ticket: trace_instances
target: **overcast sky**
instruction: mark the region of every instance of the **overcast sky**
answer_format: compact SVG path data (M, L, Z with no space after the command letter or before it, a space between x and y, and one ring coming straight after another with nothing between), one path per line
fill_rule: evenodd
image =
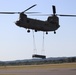
M19 16L18 14L10 15L6 15L0 14L0 61L17 60L27 59L31 59L33 54L34 54L33 36L32 29L30 33L27 33L27 30L23 28L21 28L15 25L15 22L18 20ZM46 56L47 57L61 57L76 56L76 18L74 17L59 17L60 28L56 31L56 34L53 33L55 32L49 32L49 33L47 36L44 32L44 42L45 40L44 44L44 47L45 53L43 52ZM38 5L28 11L29 12L35 12L33 11L37 12L46 13L52 14L52 5L55 5L56 7L57 13L60 14L76 14L76 0L10 0L4 1L6 0L0 0L0 12L5 11L18 11L20 12L35 4L37 4ZM35 35L35 39L37 51L37 54L41 54L42 52L42 44L43 32L36 32ZM47 20L48 16L28 16L29 18L33 18L43 20Z

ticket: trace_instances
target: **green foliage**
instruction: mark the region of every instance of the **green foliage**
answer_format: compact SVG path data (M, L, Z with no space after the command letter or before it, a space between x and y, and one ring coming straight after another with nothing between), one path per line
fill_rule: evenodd
M0 62L0 66L5 66L12 65L10 66L21 65L34 65L47 64L54 64L63 63L67 63L76 62L76 57L64 57L66 58L61 57L63 58L59 58L55 59L57 58L53 59L49 58L51 59L38 59L34 60L36 59L29 60L25 60L21 61L23 60L18 61L14 61L4 62Z

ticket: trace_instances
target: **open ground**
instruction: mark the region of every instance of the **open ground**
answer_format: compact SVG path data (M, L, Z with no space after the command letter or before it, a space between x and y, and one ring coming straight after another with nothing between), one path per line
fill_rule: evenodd
M37 65L29 65L15 66L0 66L0 75L76 75L76 63L64 63L62 64L51 64Z

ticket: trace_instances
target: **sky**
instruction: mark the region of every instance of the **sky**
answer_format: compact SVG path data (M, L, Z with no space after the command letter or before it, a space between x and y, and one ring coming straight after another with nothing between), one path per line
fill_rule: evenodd
M32 59L32 55L36 52L34 50L33 37L32 29L30 33L27 33L27 30L25 28L21 28L15 25L15 23L18 19L19 18L19 14L15 14L11 15L11 14L8 15L0 14L0 61L6 61L15 60ZM59 21L60 27L56 32L56 34L53 33L55 32L49 32L47 36L45 32L44 35L44 53L42 50L43 33L44 32L39 31L39 32L34 33L36 46L37 51L36 53L38 54L42 54L46 55L47 59L49 57L63 57L76 56L76 17L59 17ZM29 7L35 4L37 4L38 5L33 8L27 11L30 12L41 12L41 14L47 14L45 13L52 14L52 5L54 5L56 6L56 10L57 14L76 14L76 0L10 0L4 1L6 0L0 0L0 12L5 11L3 12L10 11L21 12L28 8ZM48 16L30 16L28 15L29 18L39 19L41 20L45 20L43 21L47 20Z

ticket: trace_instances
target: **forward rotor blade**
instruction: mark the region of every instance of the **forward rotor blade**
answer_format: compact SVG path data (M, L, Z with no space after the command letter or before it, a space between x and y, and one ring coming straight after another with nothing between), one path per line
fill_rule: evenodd
M0 12L0 14L20 14L20 12Z
M0 12L0 14L20 14L22 12ZM36 4L23 11L23 13L28 10L34 7L35 5L36 7ZM26 12L26 14L36 13L40 13L38 12Z
M0 12L0 14L20 14L22 12ZM27 12L24 14L30 14L37 13L41 13L39 12Z
M24 12L25 12L32 8L36 6L36 4L23 11Z
M54 16L56 13L56 9L54 5L52 6L53 12Z
M32 14L39 13L41 12L24 12L27 14Z

